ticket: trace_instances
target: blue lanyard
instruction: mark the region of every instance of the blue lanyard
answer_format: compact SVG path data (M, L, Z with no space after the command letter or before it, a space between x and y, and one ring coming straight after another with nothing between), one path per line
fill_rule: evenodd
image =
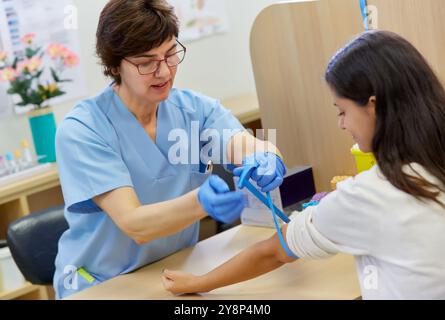
M368 32L369 28L368 23L366 10L367 4L367 0L359 0L360 4L361 13L364 26L366 32L367 30Z
M256 168L258 166L252 165L248 170L244 170L240 178L238 187L244 186L257 198L265 205L271 210L274 221L275 226L281 245L285 251L288 256L294 259L299 259L288 247L284 239L278 224L277 215L286 223L290 223L290 219L279 209L274 205L271 197L269 192L266 193L266 197L249 182L246 178L248 172Z

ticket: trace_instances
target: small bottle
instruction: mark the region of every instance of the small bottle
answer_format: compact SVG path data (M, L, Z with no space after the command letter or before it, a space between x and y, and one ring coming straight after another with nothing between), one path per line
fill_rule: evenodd
M18 172L19 170L19 168L16 162L12 153L11 152L7 152L5 156L6 156L6 160L7 166L8 174L13 174Z
M7 174L7 168L5 158L2 156L0 156L0 177L6 176Z
M20 150L16 149L15 151L14 149L14 156L16 163L18 167L18 171L20 171L26 169L26 164L22 156L22 152Z
M29 168L33 166L34 164L33 158L30 150L28 141L26 139L21 141L21 144L23 152L23 157L26 167Z

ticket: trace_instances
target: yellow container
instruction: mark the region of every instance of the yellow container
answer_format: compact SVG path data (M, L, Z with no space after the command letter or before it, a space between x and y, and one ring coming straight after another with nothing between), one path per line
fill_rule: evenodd
M372 168L377 162L373 154L374 153L365 153L360 150L357 144L352 147L351 152L354 155L356 163L357 168L357 172L360 173L364 171L366 171Z

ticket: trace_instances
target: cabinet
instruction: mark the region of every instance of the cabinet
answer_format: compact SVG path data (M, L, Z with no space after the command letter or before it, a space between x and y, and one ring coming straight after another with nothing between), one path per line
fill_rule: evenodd
M0 239L5 239L8 226L11 222L30 213L56 206L64 203L62 194L56 165L52 165L47 171L20 180L6 185L0 186ZM52 287L38 286L27 283L23 287L9 292L0 292L0 300L11 299L48 299L53 297Z

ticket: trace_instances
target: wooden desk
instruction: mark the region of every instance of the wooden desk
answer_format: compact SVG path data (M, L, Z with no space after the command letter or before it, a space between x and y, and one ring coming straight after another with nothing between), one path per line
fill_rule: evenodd
M182 296L177 297L164 290L160 278L163 269L180 270L201 274L209 271L245 248L274 234L273 229L242 226L238 226L201 242L195 246L181 251L156 263L147 266L130 274L120 276L67 298L72 300L85 299L135 299L139 300L148 299L155 299L159 300L170 299L182 300L189 299L251 299L266 300L281 299L285 300L302 299L357 299L361 295L355 268L354 257L345 255L338 255L327 260L311 261L300 260L255 279L216 290L206 294Z

